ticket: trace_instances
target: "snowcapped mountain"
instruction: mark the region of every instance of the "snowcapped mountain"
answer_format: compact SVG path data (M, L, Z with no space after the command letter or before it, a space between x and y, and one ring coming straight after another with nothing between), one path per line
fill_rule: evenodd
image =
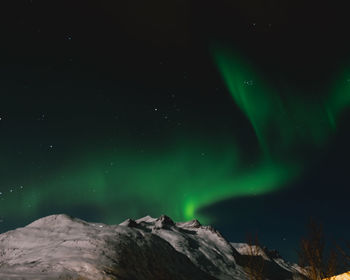
M149 216L136 220L129 219L118 225L108 225L97 223L89 223L82 220L64 215L52 215L38 220L22 228L7 232L0 235L0 279L4 280L9 279L89 279L93 280L122 279L153 280L157 279L172 280L241 280L250 279L247 273L247 267L252 257L262 261L263 269L266 279L275 280L302 279L302 269L295 265L291 265L280 258L278 253L259 247L253 250L250 245L239 243L229 243L220 233L210 226L202 226L197 220L181 223L176 223L166 216L155 218ZM251 252L257 252L253 257Z

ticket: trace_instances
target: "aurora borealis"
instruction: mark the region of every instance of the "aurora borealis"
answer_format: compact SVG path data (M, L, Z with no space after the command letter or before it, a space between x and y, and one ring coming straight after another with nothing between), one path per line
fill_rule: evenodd
M199 142L181 144L176 144L176 149L170 151L146 151L143 156L133 155L132 151L116 151L112 154L105 153L99 156L95 155L68 166L64 170L60 170L59 174L65 174L63 178L55 174L44 183L45 189L37 194L31 190L22 190L21 196L15 204L11 201L2 205L8 212L15 216L20 208L25 215L38 215L40 207L53 197L57 206L66 207L74 205L92 205L112 221L122 220L129 216L136 217L149 212L156 216L166 212L177 220L186 220L198 218L195 211L202 207L229 197L235 197L251 195L258 195L276 190L285 183L291 172L277 165L265 163L261 166L244 168L241 164L238 152L230 149L230 145L225 145L220 149L211 150L210 145L204 145ZM209 152L203 156L202 150ZM21 200L22 196L27 199ZM215 167L212 162L216 162ZM203 221L206 217L201 217Z
M297 239L308 216L315 216L334 230L334 234L350 234L340 221L347 219L346 206L349 193L348 164L350 134L348 130L350 99L350 43L344 36L347 31L347 13L340 7L319 5L316 13L310 3L267 1L217 1L211 4L192 1L142 1L126 2L96 1L50 3L38 0L12 4L11 16L2 34L1 54L0 165L0 231L10 230L45 215L63 212L83 219L108 223L119 223L128 218L167 215L178 221L196 218L203 223L213 224L235 242L243 241L247 233L258 231L265 245L282 248L283 253L292 256Z
M243 60L239 55L225 48L216 48L213 52L219 68L230 92L237 106L242 110L249 120L254 130L264 155L269 157L278 154L292 151L292 148L301 144L306 144L316 148L326 144L332 132L336 127L336 122L339 115L343 110L348 108L350 104L350 86L345 74L341 76L337 81L341 86L330 91L327 96L321 95L309 97L307 95L297 96L291 92L279 92L265 81L263 75L261 77L246 65ZM274 147L272 148L272 137Z

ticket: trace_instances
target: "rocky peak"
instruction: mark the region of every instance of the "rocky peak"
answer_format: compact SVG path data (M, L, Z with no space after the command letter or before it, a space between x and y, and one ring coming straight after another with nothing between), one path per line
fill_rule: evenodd
M182 223L176 223L176 225L181 227L188 228L200 228L202 226L200 222L196 219L186 222Z
M163 215L156 219L155 225L155 229L161 229L168 228L175 225L174 221L169 217L165 215Z
M119 225L123 226L132 227L137 227L137 225L138 225L136 221L132 219L128 219L126 220Z

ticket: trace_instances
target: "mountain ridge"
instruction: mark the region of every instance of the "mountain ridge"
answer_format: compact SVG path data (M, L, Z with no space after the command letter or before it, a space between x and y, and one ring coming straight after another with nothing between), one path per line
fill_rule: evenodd
M64 214L58 214L41 218L23 227L0 234L0 279L8 280L21 279L76 279L80 277L97 280L128 279L142 279L225 280L242 280L249 279L246 267L250 255L244 252L249 249L249 245L242 243L231 243L224 238L221 233L211 226L201 225L198 220L183 222L175 222L169 217L165 215L155 218L148 216L135 220L128 219L118 225L108 225L100 223L92 223ZM302 268L284 261L278 254L274 255L259 247L259 254L253 257L264 258L264 268L267 279L273 280L302 279Z

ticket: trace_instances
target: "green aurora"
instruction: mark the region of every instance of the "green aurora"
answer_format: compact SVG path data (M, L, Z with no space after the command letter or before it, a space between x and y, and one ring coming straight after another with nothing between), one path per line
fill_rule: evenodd
M92 205L92 209L96 209L102 216L109 218L107 222L114 223L130 217L136 218L148 214L156 216L166 213L177 220L191 219L195 217L208 222L208 217L198 217L197 210L212 203L231 197L258 195L277 190L280 186L287 182L295 172L288 168L283 168L277 164L264 162L254 167L244 167L235 146L223 145L214 149L198 140L198 143L187 143L169 151L146 151L143 156L133 155L132 151L117 151L96 155L91 154L62 170L57 171L56 176L51 176L42 182L42 189L39 193L33 188L24 189L21 196L17 196L17 201L3 200L2 208L11 216L15 216L19 213L24 213L29 216L35 216L42 212L46 201L51 201L49 207L55 206L59 209L69 209L72 205L81 206ZM210 151L203 156L202 150Z
M345 74L337 82L341 81L339 86L335 89L326 97L319 94L316 96L308 94L298 95L291 92L279 92L270 85L263 79L263 75L259 75L248 66L239 55L224 47L216 47L213 51L213 55L224 80L236 104L246 116L249 120L254 130L264 155L268 157L280 157L280 154L288 154L292 148L304 145L315 148L322 147L326 144L330 136L336 127L336 120L340 114L350 104L350 83Z
M345 75L339 79L341 83L326 97L320 97L316 100L287 93L280 93L263 80L263 75L259 75L248 66L240 56L225 48L214 48L213 53L214 59L232 97L235 103L246 116L255 132L261 151L254 165L249 165L244 161L245 155L234 139L211 142L200 137L176 141L162 149L149 148L141 155L126 145L118 150L103 150L96 153L83 153L75 157L75 161L42 179L39 192L34 185L26 187L20 195L13 194L13 198L2 200L2 211L14 218L25 215L29 218L36 217L46 208L69 209L73 206L78 208L86 205L107 219L103 222L115 223L130 217L137 218L147 214L158 216L165 213L177 220L186 220L197 218L204 222L208 222L214 217L200 216L200 209L228 198L261 195L280 190L300 175L305 166L299 147L313 147L317 149L325 145L336 128L336 121L350 102L349 82Z

